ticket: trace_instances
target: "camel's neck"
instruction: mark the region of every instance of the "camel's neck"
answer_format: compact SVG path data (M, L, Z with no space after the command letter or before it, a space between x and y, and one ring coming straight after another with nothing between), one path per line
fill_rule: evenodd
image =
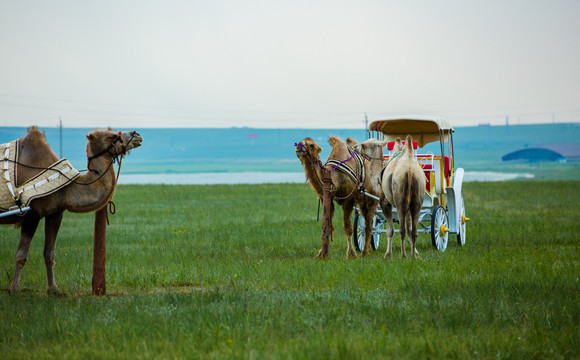
M318 157L313 159L309 159L305 156L300 158L301 161L304 167L306 177L310 184L313 189L316 193L319 198L322 199L323 195L322 175L322 171L319 165L321 160Z
M116 179L111 157L107 156L101 156L91 160L89 166L90 169L84 174L80 176L72 183L63 189L66 206L69 211L74 212L91 212L99 209L106 205L111 200L116 186Z
M381 182L380 176L383 168L382 154L375 154L370 160L365 160L365 165L367 173L367 180L364 186L371 191L375 195L380 195L382 191Z

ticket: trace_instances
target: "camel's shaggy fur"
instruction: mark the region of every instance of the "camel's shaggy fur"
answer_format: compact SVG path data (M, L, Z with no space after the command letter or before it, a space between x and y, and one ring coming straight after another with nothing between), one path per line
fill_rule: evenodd
M73 212L91 212L99 209L106 205L112 198L116 184L115 172L111 162L115 157L124 156L128 150L141 146L142 137L135 132L127 132L119 133L109 130L95 130L87 135L87 145L88 171L69 185L54 193L47 196L35 199L30 204L31 209L23 216L14 215L0 218L0 224L14 224L21 227L21 234L16 257L16 264L14 276L10 286L10 294L19 291L21 270L27 262L29 248L34 234L41 219L45 217L45 235L44 256L47 273L47 287L49 293L58 293L58 288L55 282L53 270L56 238L61 224L63 214L65 210ZM19 155L16 184L21 185L47 167L59 159L47 143L44 134L36 127L32 127L27 130L27 135L19 140Z

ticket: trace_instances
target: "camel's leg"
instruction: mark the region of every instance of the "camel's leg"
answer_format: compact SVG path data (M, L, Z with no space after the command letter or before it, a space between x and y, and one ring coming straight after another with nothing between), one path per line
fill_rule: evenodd
M351 219L352 214L354 206L354 203L351 201L347 201L342 205L343 213L343 229L345 234L347 238L347 245L348 243L347 252L347 258L357 258L357 256L353 245L353 241L352 237L353 231Z
M14 276L10 286L9 293L11 294L20 291L20 280L21 272L27 261L30 244L35 233L40 219L37 214L33 212L30 212L24 217L21 229L21 234L18 246Z
M380 204L381 208L386 219L387 227L386 231L388 240L387 249L383 258L387 259L392 256L392 241L394 233L394 228L392 216L392 205L385 200L386 199L381 199Z
M365 243L364 248L362 252L362 256L368 256L370 252L372 237L373 224L374 216L376 212L376 202L372 201L365 201L361 208L365 223Z
M410 232L410 236L413 254L415 259L418 259L419 255L418 251L416 249L416 243L418 236L418 227L417 229L419 217L420 216L421 204L417 205L412 211L412 228Z
M408 221L408 217L407 214L402 214L404 213L399 212L400 229L401 247L401 254L402 258L406 258L405 241L405 237L407 232L408 224L407 226Z
M55 253L56 240L62 219L63 212L59 212L45 218L45 235L44 256L47 274L47 290L49 294L58 294L58 288L55 282L53 270Z

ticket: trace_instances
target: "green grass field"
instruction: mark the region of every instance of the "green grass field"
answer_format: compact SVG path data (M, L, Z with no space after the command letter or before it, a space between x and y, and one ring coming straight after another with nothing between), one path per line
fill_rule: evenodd
M0 357L4 359L69 358L185 358L314 359L335 358L368 359L377 358L574 359L580 357L580 300L579 181L528 182L465 183L464 194L469 222L466 246L460 248L453 238L444 254L431 248L429 235L420 234L420 260L400 260L400 242L394 241L394 259L383 260L387 240L382 236L380 248L369 257L347 261L340 211L335 215L336 235L330 246L331 259L324 261L313 259L320 247L321 223L316 221L317 201L307 185L166 186L119 186L115 198L118 214L111 216L107 246L107 297L91 296L93 215L66 214L57 243L56 278L63 296L46 295L42 228L37 232L22 279L23 291L15 296L8 296L9 279L12 275L19 232L10 227L0 227L0 262L4 270L0 287Z

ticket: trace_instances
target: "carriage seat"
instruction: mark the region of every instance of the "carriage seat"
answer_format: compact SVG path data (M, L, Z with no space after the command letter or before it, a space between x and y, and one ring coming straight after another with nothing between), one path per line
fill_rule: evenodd
M438 184L441 169L440 166L441 157L436 158L431 154L422 154L416 155L421 165L423 170L426 177L426 187L427 191L431 190L432 185ZM443 169L444 173L443 176L445 180L445 186L449 186L450 182L450 161L449 156L443 156ZM431 176L432 172L434 176L435 184L431 184ZM442 190L438 185L439 191Z
M432 185L437 185L438 189L438 193L442 191L439 184L440 164L439 162L441 158L432 160L434 162L421 162L422 168L426 177L426 189L430 192ZM450 161L449 156L444 156L443 159L444 182L445 186L450 186ZM431 176L432 172L434 175L435 184L431 184ZM418 156L421 158L421 155Z
M392 151L394 147L395 143L395 141L391 141L387 143L387 149L388 151ZM415 151L417 150L417 142L415 141L413 141L412 144ZM405 142L405 141L401 141L401 142L404 146Z

